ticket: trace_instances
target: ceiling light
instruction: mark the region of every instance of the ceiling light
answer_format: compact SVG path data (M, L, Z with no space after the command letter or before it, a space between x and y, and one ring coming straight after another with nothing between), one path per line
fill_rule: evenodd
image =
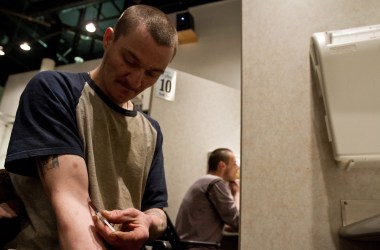
M76 63L83 63L84 61L85 60L81 57L78 56L74 57L75 64Z
M26 42L25 42L21 44L20 47L22 49L26 51L29 51L31 49L30 45Z
M0 46L0 56L4 56L5 54L5 53L2 46Z
M93 23L89 23L86 25L86 29L87 31L92 33L96 31L96 28L94 24Z

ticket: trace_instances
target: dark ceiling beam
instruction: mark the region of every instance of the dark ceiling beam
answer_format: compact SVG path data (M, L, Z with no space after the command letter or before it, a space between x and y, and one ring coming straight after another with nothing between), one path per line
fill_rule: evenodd
M195 7L193 6L201 5L214 2L220 1L222 0L189 0L175 1L155 0L142 0L141 3L144 4L150 5L158 8L165 13L169 14L174 12L178 12L186 10L190 7Z
M76 32L73 39L71 49L72 47L72 59L77 53L77 51L79 43L81 38L80 37L80 33L78 32ZM79 18L78 18L76 27L82 27L84 23L84 19L86 12L87 9L80 9L80 11Z
M77 34L89 37L93 39L99 40L101 41L103 40L103 36L95 33L90 33L83 30L81 28L69 26L67 25L63 25L63 29L68 32L74 32L72 33Z
M135 1L127 0L125 2L124 0L124 5L123 9L125 10L126 9L135 3L133 2Z
M102 18L98 18L100 19L95 21L99 23L112 20L117 20L120 16L121 12L120 14L113 16Z
M0 8L0 12L7 15L15 16L21 19L26 20L30 22L36 23L42 25L46 27L50 27L51 25L51 24L42 20L37 19L33 17L26 15L11 11L6 9Z
M32 26L27 24L24 23L26 22L20 22L19 16L9 15L6 22L7 22L9 26L13 27L13 32L9 34L9 41L5 44L7 47L8 52L18 47L20 42L23 40L28 41L31 45L34 41L38 41L41 36L41 34L46 34L46 32L40 32L40 29L37 27L32 28Z
M15 56L7 54L7 58L11 61L9 63L8 61L8 66L12 64L11 63L18 66L18 71L14 71L13 72L12 67L10 71L13 73L14 72L18 72L31 70L31 68L28 62L25 62L21 59Z
M51 39L53 37L60 35L64 32L62 29L61 31L57 31L53 33L51 33L42 37L35 38L35 41L34 41L29 42L32 43L39 40L45 41Z
M91 5L109 1L110 0L79 0L81 1L75 0L46 0L42 1L34 2L28 6L27 13L30 15L36 16L45 15L52 13L57 12L64 10L66 11L75 8L84 7L88 5Z
M124 12L122 11L124 10L121 10L117 4L116 4L114 0L111 0L111 2L115 9L120 13Z
M97 8L97 15L96 19L97 21L99 20L101 15L102 15L102 6L103 4L102 3L98 5ZM96 39L94 38L92 38L91 41L90 47L88 51L88 54L91 54L93 52ZM112 0L113 4L115 3Z

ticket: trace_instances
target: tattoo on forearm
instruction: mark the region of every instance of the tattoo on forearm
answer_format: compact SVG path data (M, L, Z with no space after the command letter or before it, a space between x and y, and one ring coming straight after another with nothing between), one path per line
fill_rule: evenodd
M166 229L166 221L167 219L165 214L162 210L156 209L150 209L146 211L143 213L156 216L161 219L161 227L165 227Z
M35 161L36 164L40 175L43 175L48 171L52 169L60 167L59 166L58 155L51 155L53 156L40 157L36 158Z
M156 208L154 208L144 211L144 213L152 217L155 217L159 219L154 219L155 223L154 221L149 227L149 240L153 240L158 238L164 232L167 227L167 219L164 211L160 209Z
M151 215L155 215L159 217L160 219L165 220L166 218L163 212L159 211L156 209L152 209L145 211L145 213Z

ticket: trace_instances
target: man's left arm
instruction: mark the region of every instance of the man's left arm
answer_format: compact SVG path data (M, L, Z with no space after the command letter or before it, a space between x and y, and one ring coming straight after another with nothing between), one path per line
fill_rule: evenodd
M143 212L147 215L151 217L152 221L152 222L149 229L149 240L153 240L158 238L164 232L167 227L167 219L166 215L162 209L156 208L152 208L145 211Z

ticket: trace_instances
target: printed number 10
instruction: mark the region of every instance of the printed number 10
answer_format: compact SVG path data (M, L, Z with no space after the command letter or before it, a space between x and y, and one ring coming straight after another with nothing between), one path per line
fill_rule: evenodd
M161 79L161 84L160 91L165 91L166 93L170 93L171 89L171 80L169 80Z

